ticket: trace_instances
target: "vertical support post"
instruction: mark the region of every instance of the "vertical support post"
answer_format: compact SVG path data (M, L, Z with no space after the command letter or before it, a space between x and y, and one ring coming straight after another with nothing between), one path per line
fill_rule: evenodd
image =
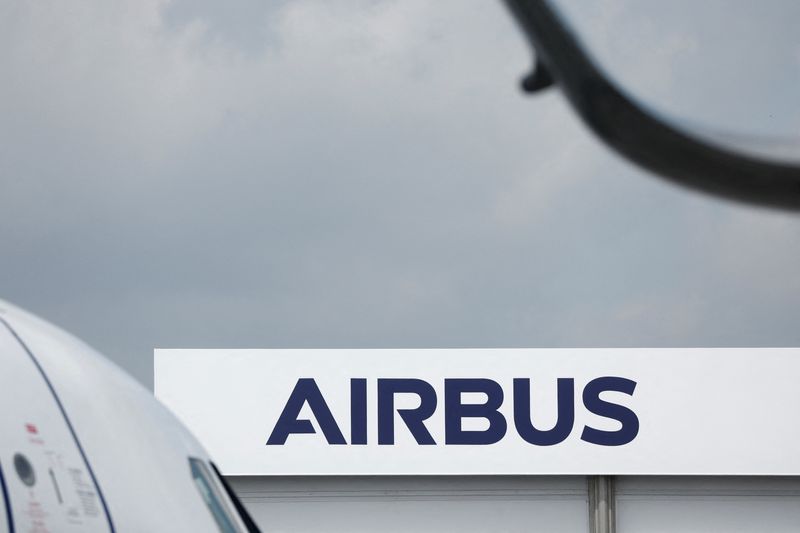
M613 476L588 476L589 513L590 527L591 533L616 533L615 503L615 493L614 480Z

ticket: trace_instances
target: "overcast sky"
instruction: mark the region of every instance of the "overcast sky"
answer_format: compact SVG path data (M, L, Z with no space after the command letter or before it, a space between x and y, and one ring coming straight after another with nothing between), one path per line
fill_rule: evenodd
M75 333L151 386L153 347L552 347L800 345L800 221L798 216L733 205L675 188L617 158L587 132L556 92L526 98L516 83L530 65L530 53L500 2L477 0L230 1L86 0L80 2L0 0L0 240L0 295ZM800 132L798 2L774 2L754 12L752 2L685 2L602 1L570 5L567 12L608 69L655 107L707 125L766 134Z

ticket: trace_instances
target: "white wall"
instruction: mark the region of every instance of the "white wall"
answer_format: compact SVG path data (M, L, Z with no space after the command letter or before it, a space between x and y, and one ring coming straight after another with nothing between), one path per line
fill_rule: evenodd
M264 532L365 532L369 531L412 532L510 532L519 531L556 533L589 531L587 482L585 477L468 476L350 477L340 476L256 477L229 477L233 487ZM800 477L636 477L616 477L616 523L618 533L751 533L800 531Z
M329 532L426 532L511 532L520 531L550 533L588 531L588 505L586 480L582 477L527 478L523 477L346 477L239 477L227 478L264 532L280 531Z
M616 480L617 533L645 532L650 533L691 533L695 532L746 533L776 533L800 531L800 478L794 477L746 478L720 477L671 478L663 477L623 477Z

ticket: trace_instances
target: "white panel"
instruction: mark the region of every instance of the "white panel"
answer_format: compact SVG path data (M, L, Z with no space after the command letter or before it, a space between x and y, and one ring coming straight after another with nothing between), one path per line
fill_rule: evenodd
M794 478L621 478L617 480L617 533L762 533L767 531L771 533L796 532L800 526L800 479Z
M341 477L311 478L264 477L260 478L228 478L232 486L264 532L400 532L512 532L573 533L588 530L588 509L586 483L583 477L533 479L509 478L345 478Z
M800 437L800 398L795 389L800 377L800 349L574 349L550 350L455 349L451 350L157 350L155 365L155 393L203 442L228 475L371 474L800 474L800 457L794 446ZM488 378L501 385L505 398L499 410L508 424L502 440L490 445L446 444L445 435L444 383L447 378ZM297 418L311 420L316 434L291 434L283 445L265 445L299 378L313 378L346 440L350 444L351 412L350 383L353 378L367 379L368 445L329 445L307 403ZM434 387L438 402L434 413L424 422L436 445L419 445L395 412L395 444L377 444L377 385L380 378L420 378ZM551 447L529 444L520 435L514 421L513 404L518 401L512 384L515 378L531 379L532 417L538 429L550 429L557 419L556 379L573 379L575 416L570 435ZM601 398L634 411L640 427L634 439L625 445L609 446L583 441L582 432L587 427L613 432L623 426L617 420L591 412L584 404L582 393L589 382L608 375L636 382L634 393L604 392ZM414 408L421 402L412 395L399 395L396 407ZM463 419L463 428L477 430L486 426L486 419ZM483 395L467 395L464 403L485 401Z
M0 324L0 406L0 460L12 510L16 531L105 532L110 530L95 483L50 389L31 359L1 321ZM4 512L0 520L6 521Z
M189 456L208 461L208 455L195 439L139 384L102 356L72 336L22 311L0 302L0 318L7 321L36 357L56 390L99 484L117 533L147 533L184 531L193 533L220 532L191 473ZM65 432L49 421L60 419L53 398L27 355L14 343L18 351L0 351L3 372L0 376L0 401L11 408L0 410L0 452L6 445L12 450L35 435L26 433L25 423L34 423L45 446L28 441L34 450L51 450L64 443ZM50 482L45 460L37 468L41 482L36 484L37 497L45 494ZM93 531L88 524L74 529L58 524L47 532ZM8 481L22 486L16 474L10 475L4 458L3 467ZM12 495L12 503L15 508L25 501ZM91 502L88 492L82 495L87 505ZM54 510L47 520L55 520L57 516ZM16 531L30 531L19 526ZM56 470L57 480L64 482Z

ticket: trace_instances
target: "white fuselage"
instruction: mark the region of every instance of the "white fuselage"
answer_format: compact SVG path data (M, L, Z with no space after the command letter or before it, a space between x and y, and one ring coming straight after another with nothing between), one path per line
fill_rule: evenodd
M0 519L0 533L11 531L59 532L238 532L247 530L211 465L209 457L193 436L143 387L102 356L72 336L27 313L0 301L0 454L0 467L4 512Z

